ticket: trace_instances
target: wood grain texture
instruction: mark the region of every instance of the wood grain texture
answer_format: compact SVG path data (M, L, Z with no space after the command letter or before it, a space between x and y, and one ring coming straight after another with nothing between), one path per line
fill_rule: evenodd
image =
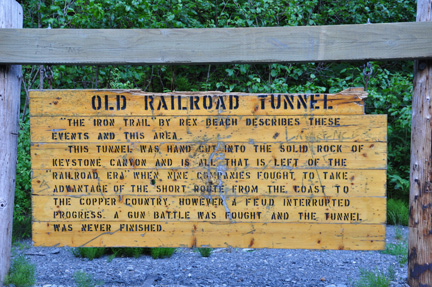
M278 222L291 223L295 222L322 223L385 223L386 219L385 197L360 197L352 198L319 196L309 197L287 196L269 197L265 196L231 197L221 195L207 196L158 196L154 197L138 195L122 196L108 196L93 195L73 197L33 196L34 221L59 221L64 222L80 220L84 222L96 220L100 222L117 220L121 222L144 222L148 221L177 222L203 221L217 223L236 222L250 222L263 223ZM310 213L309 218L305 217L305 212Z
M408 283L413 287L424 286L432 286L432 231L432 220L431 216L432 208L432 128L431 120L432 112L431 96L432 98L432 63L429 61L416 61L413 88L411 144L410 200L409 237ZM418 23L425 23L432 24L432 2L424 0L419 0L417 3L417 21L424 21Z
M0 235L0 282L2 282L9 270L11 250L13 214L16 171L17 151L17 144L19 127L18 123L20 108L20 88L21 66L14 65L12 66L0 65ZM23 22L23 11L21 6L15 0L0 0L0 31L6 30L3 28L22 28Z
M216 117L212 116L177 116L153 117L149 116L119 117L31 117L31 137L33 142L56 143L71 143L75 142L84 143L120 143L131 142L133 149L139 149L141 143L170 143L180 146L185 143L215 143L219 142L256 143L269 143L276 142L287 144L322 142L330 143L335 142L386 142L387 134L387 117L383 115L353 115L349 116L227 116ZM81 120L82 126L71 126L69 121ZM97 126L97 121L110 124ZM140 134L139 138L131 137ZM327 123L321 125L316 122ZM190 127L184 123L191 123ZM161 120L165 125L160 125Z
M237 152L229 153L217 149L217 145L211 152L199 152L199 146L212 146L191 144L191 153L166 153L167 144L162 144L159 152L150 154L140 152L139 148L125 153L97 153L98 147L105 146L102 144L87 144L89 153L70 153L70 144L35 143L31 146L32 167L39 169L77 169L88 168L101 169L120 168L133 170L135 168L166 169L174 168L187 170L200 167L215 171L222 166L227 171L246 168L253 169L273 168L280 169L304 168L315 169L338 169L342 168L361 169L385 169L387 165L387 143L350 143L332 142L331 144L313 143L302 143L310 148L308 152L286 153L278 149L279 144L268 144L273 152L260 153L254 152L254 146L250 144L244 144L246 152ZM321 147L321 152L317 152L319 146L334 147L333 151L325 151ZM363 150L359 152L352 152L353 147L363 145ZM190 166L182 166L182 161L190 160ZM262 165L259 160L263 160Z
M432 46L432 23L387 23L387 24L284 27L248 28L178 29L103 29L30 29L18 30L14 29L0 30L0 63L9 64L88 64L92 65L117 64L182 64L303 62L406 59L427 58L432 57L432 50L425 48Z
M54 232L54 223L36 222L33 225L33 240L35 246L126 246L134 247L139 246L164 247L236 247L265 248L314 249L363 250L379 250L385 248L385 224L312 224L308 223L296 224L269 223L265 224L257 223L238 223L234 224L228 223L215 224L206 222L191 222L182 224L154 222L146 226L142 224L141 228L156 229L160 225L161 231L126 231L125 225L120 232L120 223L116 222L106 223L111 225L110 231L86 232L81 231L83 223L75 222L65 224L66 230L71 223L71 228L77 232ZM60 223L60 230L64 226ZM174 235L176 240L171 240ZM96 226L92 226L93 231Z
M332 171L324 170L307 170L303 169L283 170L268 169L260 170L227 171L225 176L218 176L217 172L201 169L179 171L174 169L159 170L137 169L130 171L119 169L100 171L92 169L85 169L78 171L63 171L56 169L49 170L32 168L32 191L34 195L48 195L55 196L100 194L97 188L105 188L104 195L110 196L119 194L113 189L123 184L122 195L135 195L139 194L147 196L174 195L216 195L221 191L210 183L216 183L221 179L223 183L223 194L230 196L253 196L257 195L278 196L304 196L319 195L334 196L341 195L345 197L386 196L386 170L343 170L337 169ZM344 186L348 186L348 190L344 193ZM184 179L178 179L179 174Z
M280 115L284 116L299 115L343 115L364 114L364 101L368 94L361 88L351 88L335 94L274 94L273 109L271 100L272 94L223 93L215 91L197 92L149 93L138 90L39 90L30 92L30 114L35 117L40 116L165 116L217 116L244 115L249 116L264 115L275 116ZM230 96L239 98L235 108L230 109L229 100ZM118 110L116 100L117 95L125 97L125 102L121 101L120 106L126 108ZM292 102L292 107L286 102L287 96ZM208 109L203 106L205 99ZM92 106L99 106L98 111ZM197 105L192 104L198 99ZM166 101L161 103L161 97ZM311 106L312 100L314 101L312 109ZM280 106L278 98L281 97ZM95 101L93 97L99 97ZM326 97L327 103L323 102ZM108 101L104 102L106 96ZM175 99L171 100L172 95Z

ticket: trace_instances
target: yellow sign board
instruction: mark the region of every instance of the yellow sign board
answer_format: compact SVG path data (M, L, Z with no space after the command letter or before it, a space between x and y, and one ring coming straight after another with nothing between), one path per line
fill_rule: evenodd
M68 90L32 91L30 95L33 207L33 241L40 246L65 245L69 246L228 247L343 249L383 249L385 244L386 198L386 115L364 115L364 91L352 88L338 94L252 94L209 92L180 92L165 94L152 94L134 90Z

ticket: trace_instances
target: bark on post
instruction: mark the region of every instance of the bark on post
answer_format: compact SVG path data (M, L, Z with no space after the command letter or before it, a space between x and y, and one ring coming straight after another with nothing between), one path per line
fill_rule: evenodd
M413 92L412 116L411 159L410 194L409 253L409 266L408 282L410 286L432 286L432 122L432 105L431 101L432 95L432 61L415 61L414 87ZM417 21L431 21L432 9L430 0L418 0L417 5ZM424 47L424 49L430 49L430 47Z
M20 103L20 84L21 66L10 66L0 65L0 282L3 281L9 269L10 263L12 232L12 227L14 199L17 154L17 144L19 125L18 126ZM0 0L0 28L22 28L23 22L23 14L22 7L14 0Z

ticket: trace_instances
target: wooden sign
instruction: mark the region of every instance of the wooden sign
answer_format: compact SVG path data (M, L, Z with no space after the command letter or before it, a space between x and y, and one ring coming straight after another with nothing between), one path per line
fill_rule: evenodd
M366 94L360 89L350 89L337 94L253 94L209 92L180 92L164 94L152 94L134 90L68 90L32 91L30 95L33 205L33 240L37 246L64 246L231 247L333 249L369 250L383 249L385 244L386 201L385 195L387 158L386 135L386 115L364 115L364 101Z

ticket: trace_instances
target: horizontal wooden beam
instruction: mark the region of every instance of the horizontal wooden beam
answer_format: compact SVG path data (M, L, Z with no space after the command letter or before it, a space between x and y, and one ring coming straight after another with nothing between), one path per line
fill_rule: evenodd
M0 29L0 64L82 64L93 65L116 64L193 64L307 62L334 61L378 60L420 59L432 58L432 22L369 24L354 25L287 27L188 29L35 29Z

